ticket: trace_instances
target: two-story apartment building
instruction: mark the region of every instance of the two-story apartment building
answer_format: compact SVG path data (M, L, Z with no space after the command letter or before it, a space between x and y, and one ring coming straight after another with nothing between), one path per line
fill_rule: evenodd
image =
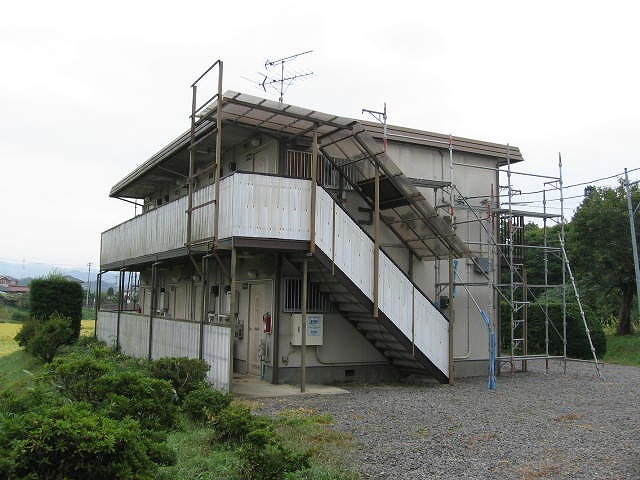
M267 381L293 383L304 380L317 383L394 380L405 374L428 374L443 382L449 381L454 365L456 375L485 374L489 357L487 329L467 292L453 285L462 282L495 323L497 314L495 294L480 285L496 278L496 253L487 246L496 229L490 214L482 218L461 197L486 199L475 206L489 212L498 205L490 195L498 189L498 166L523 160L515 147L416 130L351 119L228 91L194 118L193 127L135 169L113 187L109 196L139 203L143 212L101 234L101 271L121 271L122 300L118 308L98 311L97 335L131 354L150 357L177 356L202 357L213 365L210 377L219 388L228 389L232 371L259 375ZM125 294L125 272L137 272L135 293Z

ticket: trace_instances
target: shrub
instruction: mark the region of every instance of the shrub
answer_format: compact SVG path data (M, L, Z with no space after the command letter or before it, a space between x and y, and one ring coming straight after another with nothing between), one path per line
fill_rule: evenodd
M281 437L277 435L270 421L263 417L257 417L251 414L249 408L241 405L232 404L222 410L216 415L209 416L209 420L214 430L212 440L216 442L223 442L240 445L239 451L241 462L240 470L242 477L248 480L278 480L283 479L285 474L309 467L310 452L296 453L284 446Z
M204 380L209 369L208 364L203 360L182 357L178 358L164 358L156 360L150 362L150 369L151 375L157 378L167 380L171 383L177 394L179 401L183 401L188 393L200 387Z
M138 420L143 428L151 430L169 430L177 424L177 406L175 402L175 393L169 381L149 377L140 372L132 371L122 371L106 374L96 380L95 395L100 401L99 411L112 418L119 419L130 417Z
M75 338L70 322L67 318L54 314L51 318L35 328L35 333L28 341L25 347L27 351L38 357L46 363L51 362L57 352L59 347L72 343Z
M567 356L574 358L593 359L578 305L574 303L567 303ZM528 353L533 354L545 353L545 317L543 305L531 304L528 308ZM562 303L548 303L549 317L551 321L549 326L549 354L554 355L563 355L563 344L561 336L558 332L562 333L563 310ZM602 358L606 353L607 349L606 340L602 326L588 307L584 306L585 314L589 328L592 341L598 357ZM510 315L508 305L502 302L501 311L502 347L504 351L510 351L509 343L510 339ZM557 333L551 323L558 329Z
M49 318L55 313L69 318L71 321L74 337L78 339L80 332L82 313L83 293L82 288L79 283L68 280L61 276L50 275L49 278L33 280L30 284L30 301L31 315L43 321Z
M30 318L29 313L21 310L16 310L12 312L11 316L11 320L15 322L25 322L29 320Z
M232 399L231 395L220 392L203 383L200 387L188 393L185 398L182 406L183 410L192 420L199 421L203 421L208 417L212 417L217 415L224 409L230 405Z
M38 330L42 323L41 321L32 319L24 323L19 331L14 338L14 339L21 347L25 348L29 342L36 334Z
M99 479L151 479L155 477L157 463L170 462L173 458L164 444L141 430L137 421L130 419L118 421L98 415L80 405L65 405L28 412L24 414L7 417L1 420L0 437L0 477L4 478Z
M103 376L113 370L112 365L106 360L96 358L92 355L86 353L72 352L71 353L55 359L50 368L50 373L58 384L62 391L70 397L78 401L84 401L95 404L104 399L104 392L98 390L99 384L98 380Z

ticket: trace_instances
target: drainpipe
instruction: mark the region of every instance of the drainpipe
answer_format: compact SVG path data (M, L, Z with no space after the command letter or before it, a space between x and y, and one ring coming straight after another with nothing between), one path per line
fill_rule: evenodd
M156 281L157 271L156 267L163 262L154 262L152 265L152 274L150 300L149 325L148 353L148 359L151 360L152 358L153 332L153 315L154 305L156 305Z
M202 296L202 308L199 335L199 350L198 357L201 361L203 359L204 345L204 326L207 313L208 301L208 259L216 254L213 253L204 255L201 259L201 272Z
M100 270L97 275L96 288L97 286L96 293L96 299L94 307L95 311L95 316L94 337L98 338L97 337L98 319L98 314L100 307L101 283L102 278L102 274L106 272Z
M275 257L276 266L275 279L273 290L273 294L275 298L274 307L272 314L272 327L273 349L272 376L271 384L278 384L279 355L279 325L281 301L280 297L281 271L281 255L276 252Z
M119 272L119 290L118 307L117 314L116 337L116 350L119 351L120 349L120 327L121 313L123 301L124 279L124 271L122 268Z

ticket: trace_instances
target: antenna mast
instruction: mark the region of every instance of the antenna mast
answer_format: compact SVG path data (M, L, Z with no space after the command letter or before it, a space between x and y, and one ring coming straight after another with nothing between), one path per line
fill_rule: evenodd
M385 101L384 107L382 112L366 109L362 108L362 114L367 113L374 117L377 121L383 125L383 135L384 151L387 152L387 140L388 136L387 125L387 107Z
M285 72L284 66L286 62L289 62L303 55L314 52L312 50L303 52L271 61L267 59L265 62L265 68L267 71L280 65L280 77L273 78L266 74L261 74L264 78L260 84L266 93L266 87L276 84L279 84L279 102L282 103L286 82L288 87L295 80L302 77L313 75L313 72L297 73L290 74Z

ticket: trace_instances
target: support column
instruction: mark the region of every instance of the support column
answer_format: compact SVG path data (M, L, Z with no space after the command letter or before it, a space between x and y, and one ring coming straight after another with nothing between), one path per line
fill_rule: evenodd
M214 244L218 241L219 230L218 226L219 218L220 179L221 169L222 145L222 108L223 106L222 87L223 63L220 59L219 64L218 90L217 99L216 122L216 130L215 175L215 198L214 221Z
M193 208L194 178L196 149L195 148L195 116L197 96L197 87L194 83L192 86L192 108L190 132L189 162L188 185L188 195L187 218L186 243L188 247L191 245L191 239Z
M306 390L306 344L307 322L307 312L308 290L308 260L306 257L303 262L302 297L302 309L301 356L301 365L300 390L303 394Z
M120 351L120 325L121 313L123 301L124 277L123 270L119 270L119 284L118 307L117 314L116 337L116 350Z
M455 319L454 296L454 281L455 283L454 259L452 253L449 256L449 327L449 384L453 385L455 383L454 372L454 327Z
M379 316L379 262L380 240L380 188L379 167L376 162L375 169L374 209L374 254L373 277L373 297L374 302L373 311L373 317L377 319Z
M310 209L310 252L315 254L316 220L316 198L317 182L318 148L317 125L315 123L313 132L312 145L311 172L311 186Z

